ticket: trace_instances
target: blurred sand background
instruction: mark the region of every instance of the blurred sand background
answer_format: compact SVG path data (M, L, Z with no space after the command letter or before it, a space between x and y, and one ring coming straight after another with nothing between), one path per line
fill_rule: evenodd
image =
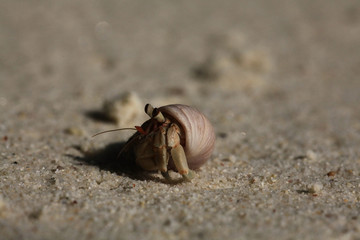
M360 2L356 0L290 1L285 0L165 1L64 0L60 1L2 0L0 7L0 239L360 239ZM158 106L170 103L185 103L200 109L213 122L217 137L216 148L210 161L199 171L191 183L167 184L159 174L135 173L114 168L114 153L131 134L127 131L90 138L97 132L114 128L138 126L146 117L142 106L148 102ZM107 120L102 111L104 101L122 96L128 92L134 93L141 106L131 117L117 123ZM96 151L92 156L86 155L90 151Z

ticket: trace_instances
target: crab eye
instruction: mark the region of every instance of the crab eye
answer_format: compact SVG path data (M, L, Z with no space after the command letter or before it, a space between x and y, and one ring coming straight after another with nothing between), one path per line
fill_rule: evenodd
M145 112L149 117L153 117L153 113L154 109L152 105L150 104L146 104L145 107Z
M152 118L157 120L157 121L161 123L165 122L165 119L163 115L158 108L154 108L152 112Z
M154 108L152 112L152 117L155 118L157 118L155 117L159 114L160 110L159 112L158 108Z

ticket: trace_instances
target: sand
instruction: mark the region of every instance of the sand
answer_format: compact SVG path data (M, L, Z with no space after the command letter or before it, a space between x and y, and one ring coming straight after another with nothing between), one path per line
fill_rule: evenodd
M278 0L240 1L236 0L220 1L94 1L19 1L3 0L0 4L0 237L4 239L360 239L360 89L360 4L357 0L329 1L294 1ZM167 183L160 174L133 170L115 160L117 154L132 131L104 134L92 139L94 133L114 128L139 126L147 117L142 108L124 121L113 121L103 112L103 104L130 92L143 104L152 103L155 107L176 102L194 106L206 115L213 124L217 136L215 150L210 160L198 171L192 182ZM180 177L173 171L170 176Z

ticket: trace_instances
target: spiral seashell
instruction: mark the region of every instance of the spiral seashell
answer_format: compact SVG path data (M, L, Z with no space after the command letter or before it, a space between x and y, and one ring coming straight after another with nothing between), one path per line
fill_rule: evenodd
M189 168L192 169L197 169L205 163L210 157L214 149L215 141L215 135L214 130L211 124L207 118L200 112L196 109L192 107L186 105L178 104L173 104L160 107L159 110L165 117L178 124L181 130L181 144L184 148ZM173 168L174 164L170 158L169 164L169 168Z

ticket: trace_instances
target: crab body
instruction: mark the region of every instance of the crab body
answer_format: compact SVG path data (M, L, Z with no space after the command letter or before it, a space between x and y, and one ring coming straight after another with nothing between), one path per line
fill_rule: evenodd
M152 171L160 171L165 178L170 179L168 172L169 169L177 171L187 180L190 180L195 176L192 170L197 169L207 161L210 157L214 148L215 138L213 127L204 115L194 108L185 105L177 104L169 105L158 108L153 108L149 103L145 107L145 111L151 118L142 124L140 127L136 127L137 131L128 141L125 147L126 151L132 151L135 156L135 161L138 166L145 170Z

